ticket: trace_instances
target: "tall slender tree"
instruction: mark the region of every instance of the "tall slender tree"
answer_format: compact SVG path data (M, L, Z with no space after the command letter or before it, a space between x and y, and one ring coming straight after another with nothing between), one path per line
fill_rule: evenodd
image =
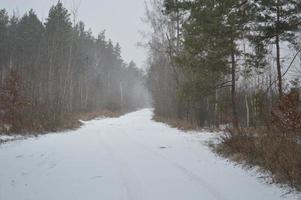
M187 10L188 16L184 23L184 49L181 56L177 59L184 67L188 66L193 73L193 82L200 85L197 90L192 90L191 95L199 95L200 97L206 95L212 95L219 86L223 87L231 82L232 116L232 120L233 126L238 127L238 118L236 104L236 94L237 66L236 57L240 56L239 45L239 41L242 37L246 29L249 18L247 17L250 13L246 9L248 2L246 1L229 0L219 1L180 1L165 0L165 7L168 13L174 12L177 13L179 9ZM227 73L231 78L230 82L227 79ZM189 87L185 87L186 92L189 91ZM231 66L228 65L230 59Z
M256 19L254 23L255 30L253 30L256 34L253 39L253 43L258 44L263 43L266 47L272 43L275 47L275 52L276 56L275 60L276 62L278 89L279 96L282 97L283 95L283 88L282 59L281 44L285 42L295 43L296 36L296 32L300 29L301 21L301 1L297 0L255 0L253 4L257 11Z

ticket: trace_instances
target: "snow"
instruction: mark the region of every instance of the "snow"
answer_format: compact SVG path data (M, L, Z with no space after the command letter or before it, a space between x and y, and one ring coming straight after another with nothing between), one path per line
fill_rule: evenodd
M11 140L15 138L13 136L5 135L0 135L0 140L4 140L2 141L7 140Z
M152 121L152 109L145 109L117 118L93 120L85 123L83 127L75 131L49 135L6 143L0 146L0 200L66 200L70 199L75 200L160 200L249 200L262 199L267 200L290 199L300 200L301 196L297 194L284 195L288 190L264 183L255 171L245 170L217 156L211 152L206 143L211 140L215 140L218 135L211 133L184 133L179 130L171 128L166 125Z
M20 139L24 139L26 137L19 135L0 135L0 143L3 142L11 141Z

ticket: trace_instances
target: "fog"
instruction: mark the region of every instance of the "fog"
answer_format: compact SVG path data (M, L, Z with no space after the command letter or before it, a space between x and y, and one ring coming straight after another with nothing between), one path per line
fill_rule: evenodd
M68 124L75 125L79 114L87 114L107 111L119 114L129 112L149 106L149 95L146 86L146 80L142 65L144 58L143 49L137 48L136 44L139 40L139 34L140 22L139 13L130 12L133 5L118 1L111 2L97 1L82 2L78 1L29 1L23 6L24 1L6 1L5 5L1 5L0 14L0 108L1 114L0 123L7 124L9 131L20 132L50 131L64 127Z
M247 199L301 199L301 50L301 1L236 1L224 0L212 1L190 0L0 0L0 200L29 199L33 200L62 199L157 199ZM260 173L250 173L238 168L241 162ZM239 188L244 181L244 188Z
M128 62L132 60L136 62L139 68L145 68L146 52L143 48L137 47L137 43L142 40L141 34L139 32L148 28L141 20L144 14L144 0L131 0L127 1L123 0L62 0L64 6L70 10L78 9L77 20L81 20L85 23L87 28L91 28L95 37L101 30L106 30L106 35L114 41L112 42L119 42L122 48L122 57ZM32 8L33 8L41 20L47 18L49 9L53 5L57 3L57 0L1 0L0 8L5 8L10 13L14 12L18 15L22 16L24 12Z

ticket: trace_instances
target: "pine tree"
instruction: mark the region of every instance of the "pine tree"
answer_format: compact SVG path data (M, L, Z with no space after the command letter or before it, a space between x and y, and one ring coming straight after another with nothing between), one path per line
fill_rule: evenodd
M282 68L281 61L282 63L281 52L281 44L284 42L295 43L296 35L297 31L300 30L301 20L301 1L297 0L255 0L253 5L256 11L256 17L254 22L255 30L253 30L256 34L253 38L253 42L255 46L259 45L267 47L269 44L273 44L275 46L277 71L278 87L279 96L283 97Z
M220 28L225 28L226 32L225 31L224 37L229 39L228 45L228 49L230 57L231 63L231 91L232 113L232 123L235 128L237 128L239 124L238 120L237 101L236 91L237 69L237 59L242 53L239 48L240 43L241 39L245 36L245 32L248 31L248 24L251 20L250 16L254 13L247 9L251 5L247 1L241 0L243 1L231 0L225 0L220 3L222 8L221 11L225 13L223 13L223 23L226 26Z
M8 50L7 52L8 44L8 29L9 17L5 9L1 9L0 12L0 85L2 84L3 80L3 76L4 70L7 66L8 58Z
M19 20L19 19L15 14L9 19L8 36L9 36L8 39L9 59L9 62L8 67L9 65L9 69L13 69L17 67L17 54L17 45L16 41L18 36L17 37L17 32Z
M70 51L72 39L72 25L69 13L67 9L63 7L63 5L60 1L50 9L48 18L46 19L45 28L45 35L47 43L47 48L48 70L48 76L47 80L48 86L47 92L48 96L48 101L56 103L53 105L54 113L62 112L68 109L67 104L69 99L66 99L65 91L67 87L66 82L66 77L70 77L68 73L69 69L70 55ZM52 116L55 118L57 116Z
M214 94L216 89L227 86L231 83L232 109L232 118L233 126L238 127L238 120L236 104L236 77L237 66L236 57L240 56L239 45L239 40L242 38L247 26L249 13L246 9L248 2L244 1L230 0L210 1L210 0L190 2L192 1L183 1L181 2L169 0L164 2L167 13L176 12L180 9L188 11L189 15L183 26L183 31L184 49L181 56L177 58L178 63L183 66L188 67L192 77L192 82L187 85L184 89L184 96L195 96L201 98L205 96L209 96ZM226 81L229 74L232 81ZM229 59L231 64L229 67Z

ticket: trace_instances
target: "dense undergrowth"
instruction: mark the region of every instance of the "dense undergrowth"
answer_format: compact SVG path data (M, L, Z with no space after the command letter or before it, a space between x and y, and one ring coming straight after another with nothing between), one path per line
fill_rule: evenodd
M97 111L78 113L74 113L64 114L59 117L55 122L45 119L41 118L32 119L28 120L24 119L18 123L21 123L14 126L19 128L9 129L2 126L0 135L24 135L22 136L30 135L34 135L45 134L49 132L58 132L68 130L73 130L81 127L82 123L81 121L87 121L92 120L99 117L105 117L112 118L119 117L122 113L106 110L95 110Z
M271 120L266 122L266 125L257 127L241 127L236 129L230 128L225 131L220 138L221 139L219 143L210 145L215 153L223 157L228 158L234 162L250 167L257 167L271 175L267 178L275 183L285 184L298 191L301 191L301 118L300 101L296 93L293 92L283 97L273 109L272 113L268 113ZM189 122L189 121L166 118L155 115L154 120L158 122L162 122L185 131L194 130L199 130L202 128L195 123ZM214 131L218 129L210 127L209 130Z
M216 146L215 149L219 154L232 159L236 162L243 163L249 166L258 166L272 174L272 178L274 182L287 184L292 187L301 190L301 146L299 142L298 144L294 138L283 135L277 134L278 131L274 129L274 131L265 129L261 130L246 130L242 131L238 134L231 132L222 137L222 143Z
M222 155L234 158L235 161L242 162L242 161L251 166L258 166L272 173L272 178L275 182L287 184L292 187L300 191L301 189L301 118L300 101L295 93L291 93L283 98L273 110L271 114L271 120L266 126L254 128L248 128L230 129L222 138L222 142L216 147L216 151Z

